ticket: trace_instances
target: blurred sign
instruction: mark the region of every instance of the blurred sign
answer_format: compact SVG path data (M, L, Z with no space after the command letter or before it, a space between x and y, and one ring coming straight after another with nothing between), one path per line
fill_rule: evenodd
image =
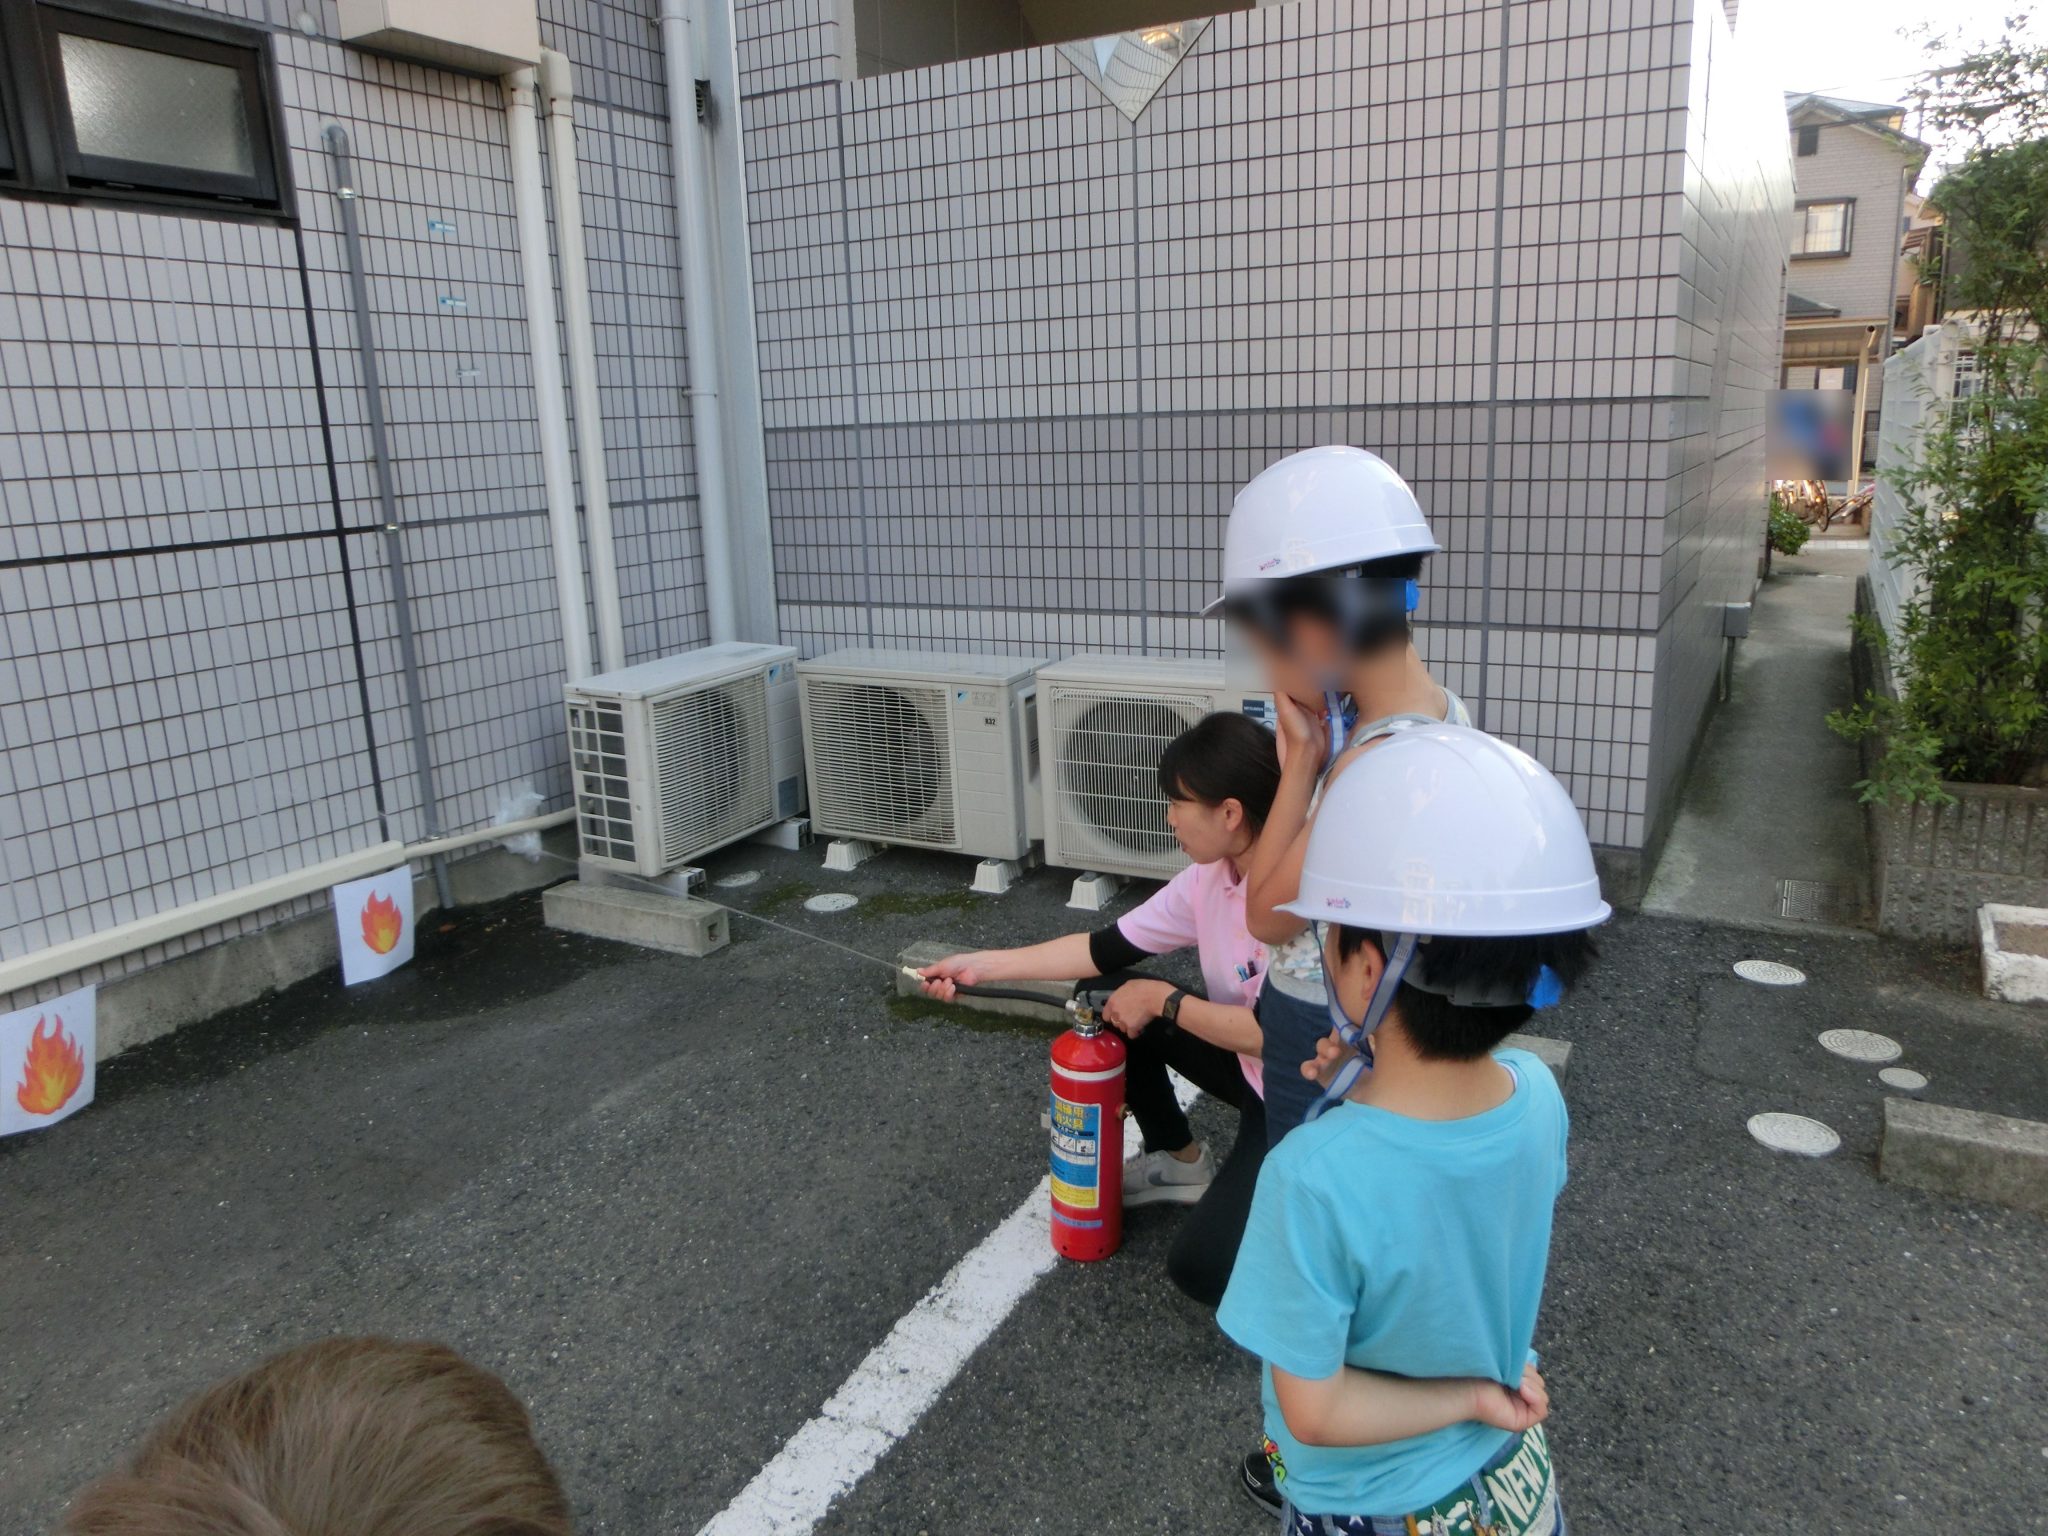
M1809 389L1779 389L1769 396L1766 444L1766 477L1775 480L1846 480L1850 474L1854 393L1847 390Z

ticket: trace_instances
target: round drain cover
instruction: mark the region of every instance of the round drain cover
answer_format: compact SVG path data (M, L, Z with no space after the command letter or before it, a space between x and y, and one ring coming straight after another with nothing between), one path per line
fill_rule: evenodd
M1882 1069L1878 1074L1881 1081L1888 1086L1908 1092L1917 1092L1924 1089L1928 1083L1926 1075L1913 1069L1895 1066Z
M1823 1157L1835 1151L1840 1146L1840 1138L1834 1130L1823 1123L1805 1116L1782 1112L1767 1112L1752 1116L1748 1122L1748 1129L1754 1138L1771 1150L1809 1157Z
M720 877L713 883L719 888L729 889L750 886L759 880L761 872L753 870L741 870Z
M1895 1040L1877 1033L1855 1029L1831 1029L1818 1035L1819 1043L1832 1054L1854 1061L1870 1063L1895 1062L1902 1054L1902 1048Z
M1802 984L1807 980L1805 973L1794 967L1770 960L1748 959L1735 963L1732 970L1741 978L1762 985L1777 987L1788 987Z
M840 912L856 906L859 898L853 894L828 892L813 896L807 899L804 904L808 911L823 913Z

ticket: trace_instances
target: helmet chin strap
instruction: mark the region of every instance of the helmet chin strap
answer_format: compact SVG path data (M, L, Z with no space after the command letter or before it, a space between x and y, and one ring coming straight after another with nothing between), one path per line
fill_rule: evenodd
M1333 970L1326 957L1323 969L1330 1019L1341 1039L1358 1053L1341 1066L1305 1118L1313 1121L1334 1104L1343 1100L1372 1061L1370 1037L1378 1030L1415 955L1420 940L1412 933L1399 934L1368 1000L1362 1022L1352 1022L1339 1002Z

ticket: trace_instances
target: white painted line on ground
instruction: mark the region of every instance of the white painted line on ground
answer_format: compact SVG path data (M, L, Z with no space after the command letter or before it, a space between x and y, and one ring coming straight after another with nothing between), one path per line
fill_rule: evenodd
M727 1507L701 1528L697 1536L808 1536L836 1500L852 1489L930 1408L965 1363L1057 1260L1050 1244L1050 1180L1046 1177L996 1229L947 1273L859 1365L813 1418L803 1425ZM1177 1097L1185 1108L1199 1093L1177 1075L1172 1078Z

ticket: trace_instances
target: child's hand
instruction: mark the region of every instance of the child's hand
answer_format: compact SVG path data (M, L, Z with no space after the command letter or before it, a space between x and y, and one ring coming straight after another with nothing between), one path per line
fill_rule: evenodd
M1500 1384L1491 1381L1476 1383L1473 1419L1512 1434L1520 1434L1545 1421L1550 1413L1546 1383L1532 1364L1525 1368L1519 1389L1512 1392Z
M1275 694L1277 723L1276 746L1283 772L1297 762L1311 773L1320 771L1328 749L1327 723L1320 714L1307 709L1283 691Z
M1302 1063L1300 1071L1305 1078L1327 1088L1339 1069L1355 1052L1343 1042L1339 1033L1333 1028L1328 1036L1317 1043L1315 1055Z
M935 999L949 1002L955 1000L958 986L973 986L980 980L982 956L978 953L965 953L947 957L920 970L924 994Z

